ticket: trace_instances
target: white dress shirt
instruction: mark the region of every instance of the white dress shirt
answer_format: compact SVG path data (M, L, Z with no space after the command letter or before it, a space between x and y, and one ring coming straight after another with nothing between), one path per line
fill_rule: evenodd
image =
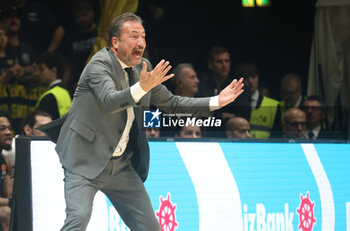
M321 125L320 125L316 127L312 129L312 130L308 132L308 135L311 131L313 134L313 139L316 139L318 136L321 130ZM310 138L312 137L307 137Z
M251 109L254 110L256 109L259 97L259 91L257 90L252 94L251 99Z
M117 146L112 155L115 156L121 156L124 152L127 146L129 139L129 135L133 122L135 118L133 107L128 107L127 110L127 122L121 137L120 136L119 142ZM133 98L136 103L147 93L141 87L138 81L132 86L130 88L131 94ZM126 80L127 85L129 86L129 78L128 73L123 69L129 67L127 65L117 58L121 65L122 66Z
M302 96L300 95L294 106L294 107L298 107L297 108L301 106Z
M133 122L135 118L133 107L128 107L127 110L127 122L121 137L120 138L117 146L112 155L113 156L121 156L124 152L127 146L129 139L129 135ZM130 88L131 94L136 104L146 93L141 87L138 81L132 86ZM210 110L212 111L220 108L219 105L219 96L217 95L218 96L211 97L209 102ZM128 74L124 69L128 67L125 63L123 63L117 56L117 59L120 63L123 69L124 73L126 80L128 86L129 84L129 78Z

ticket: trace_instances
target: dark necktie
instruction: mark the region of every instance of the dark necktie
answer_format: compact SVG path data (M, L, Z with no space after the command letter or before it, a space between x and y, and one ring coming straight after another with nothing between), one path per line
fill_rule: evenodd
M135 84L135 80L134 73L133 69L130 67L125 68L124 69L128 74L129 83L129 87L130 87ZM141 122L140 114L141 112L140 107L134 107L133 110L134 108L135 121L137 124L138 126Z
M134 73L133 69L130 67L125 68L123 69L128 73L129 85L130 87L135 84L135 80Z
M315 136L313 132L311 131L310 130L308 135L309 139L315 139Z

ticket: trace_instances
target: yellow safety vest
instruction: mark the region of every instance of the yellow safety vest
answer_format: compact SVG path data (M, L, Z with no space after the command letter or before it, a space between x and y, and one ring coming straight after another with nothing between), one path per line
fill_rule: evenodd
M284 117L285 113L287 110L286 106L284 101L279 101L279 105L281 110L281 121L284 121Z
M49 94L53 94L56 99L58 108L59 116L61 117L66 114L69 110L72 102L71 103L71 98L69 92L65 89L59 86L55 86L40 96L36 105L36 107L37 109L41 101L45 96Z
M274 124L274 123L276 116L278 105L278 101L271 98L267 97L264 96L260 106L259 108L252 110L250 119L250 123L251 129L250 136L253 138L262 139L266 139L270 137L271 130Z

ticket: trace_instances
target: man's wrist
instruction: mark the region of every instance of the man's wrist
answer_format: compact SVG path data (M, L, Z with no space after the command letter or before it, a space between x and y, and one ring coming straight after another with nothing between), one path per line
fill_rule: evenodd
M219 95L211 97L210 98L209 105L210 111L212 111L220 109L219 102Z
M146 94L148 93L141 88L143 87L141 87L139 82L136 82L133 86L132 85L130 89L131 93L131 94L135 102L138 103L141 98Z

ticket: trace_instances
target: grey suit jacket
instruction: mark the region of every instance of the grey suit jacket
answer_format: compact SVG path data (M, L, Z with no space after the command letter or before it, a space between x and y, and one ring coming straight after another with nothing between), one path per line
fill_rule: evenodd
M60 131L56 147L60 160L64 168L72 172L83 176L92 179L99 175L104 169L111 157L123 132L127 119L126 109L129 107L134 107L135 117L134 125L130 136L128 146L133 147L134 155L132 162L134 167L142 180L145 181L147 177L149 166L149 149L144 129L142 129L141 119L142 116L140 108L147 107L151 104L158 106L163 111L170 113L183 112L190 112L195 116L210 116L209 103L209 98L190 98L175 96L170 93L163 85L158 85L150 91L136 104L132 97L123 72L122 68L115 55L109 48L104 48L93 56L91 60L86 66L82 73L75 92L70 110L66 119ZM136 81L138 81L142 65L135 66L135 71ZM149 70L151 70L151 65L148 60L143 59L147 64Z

